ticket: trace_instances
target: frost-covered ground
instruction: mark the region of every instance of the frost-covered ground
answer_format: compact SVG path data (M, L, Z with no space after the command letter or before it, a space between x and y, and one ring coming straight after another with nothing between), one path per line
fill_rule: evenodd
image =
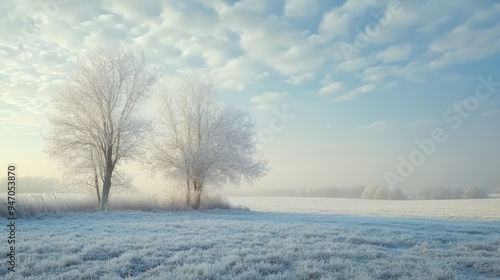
M255 211L285 212L302 213L324 213L346 215L377 216L380 217L419 217L451 219L494 220L500 221L500 197L485 199L434 200L377 200L355 199L300 197L230 197L229 199L232 204L239 205L244 205Z
M476 221L348 216L329 214L282 213L226 210L205 210L201 211L154 212L134 211L84 213L45 214L17 220L17 249L18 265L16 274L6 274L4 269L0 271L0 279L244 279L496 279L500 278L500 221ZM6 256L6 243L0 246L0 255Z

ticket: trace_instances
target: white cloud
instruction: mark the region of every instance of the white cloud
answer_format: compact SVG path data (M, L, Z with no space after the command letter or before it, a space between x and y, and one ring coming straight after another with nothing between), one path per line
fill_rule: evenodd
M305 31L293 28L284 18L273 16L268 16L256 21L254 17L249 17L247 13L237 13L233 10L225 13L223 24L230 30L239 34L240 40L240 46L247 56L258 60L286 76L292 76L301 75L315 70L325 62L323 54L325 50L317 36L310 34L310 31Z
M217 30L219 19L215 11L204 7L186 2L187 7L183 9L180 8L176 5L168 6L164 7L161 16L162 21L161 25L168 30L174 30L177 32L181 32L186 35L190 36L205 37L212 37Z
M328 37L346 36L350 34L350 27L352 16L348 13L344 13L339 9L335 9L325 14L319 26L319 30Z
M351 100L357 96L363 94L370 92L376 89L376 85L374 84L367 84L362 86L361 86L352 90L346 94L337 96L333 98L334 103L335 102L343 102Z
M263 0L246 0L242 1L225 1L230 3L234 3L233 7L230 11L242 15L240 14L245 14L250 17L257 16L264 16L268 14L274 4L273 1Z
M341 89L342 89L344 85L343 82L337 81L325 86L320 89L319 94L322 96L328 96L333 94L337 92Z
M462 15L470 15L475 10L477 10L477 2L460 0L455 2L445 1L399 1L404 9L403 12L393 15L391 19L391 24L386 29L390 29L394 31L393 29L398 29L401 31L417 29L432 33L435 32L437 27L446 23L449 18L446 15L453 15L457 16ZM448 11L445 16L442 11Z
M495 117L500 116L500 110L491 110L486 112L485 112L480 115L483 117Z
M160 1L148 0L137 2L139 1L123 1L103 0L102 7L107 10L120 15L127 21L131 22L135 25L145 24L149 24L155 21L155 19L160 15L163 10L163 5L167 2L172 2L170 1Z
M430 129L435 128L435 127L440 125L441 124L439 120L431 118L422 118L424 119L419 119L415 121L412 123L406 124L414 127Z
M436 53L444 53L439 57L431 62L431 68L438 69L454 64L468 61L481 59L500 52L500 41L497 39L500 38L500 23L496 23L495 25L488 28L480 29L475 29L468 24L464 24L455 28L452 31L442 38L437 40L430 45L430 50Z
M0 130L4 133L28 133L31 131L40 131L41 128L47 125L47 121L45 116L48 112L48 97L38 93L31 96L22 95L22 96L12 94L12 90L0 97L0 122Z
M392 82L391 82L387 84L384 85L383 88L389 88L396 87L399 83L395 81L394 81Z
M378 120L380 121L376 121L370 124L358 127L358 129L365 130L373 132L384 132L396 126L396 124L397 123L383 120Z
M360 57L355 59L349 60L340 64L338 67L339 70L347 72L350 72L358 70L362 68L366 68L368 66L372 63L371 59L370 59L366 57Z
M386 132L392 130L397 130L403 133L403 130L408 128L420 130L424 129L432 131L433 128L440 125L439 121L435 119L428 118L426 119L421 119L409 121L393 121L381 120L375 121L369 124L358 127L357 129L369 131L374 132Z
M412 49L411 45L407 43L403 43L405 44L391 46L386 49L386 50L379 52L375 57L381 60L385 63L397 62L398 61L407 60L410 56Z
M487 21L492 19L494 20L500 13L500 3L496 3L491 6L481 9L478 10L470 17L469 22L474 23Z
M391 77L401 77L406 79L412 82L424 82L423 76L430 74L429 66L418 61L414 61L403 67L394 65L384 65L371 67L364 70L362 74L364 81L369 82L382 82Z
M380 82L385 80L388 76L397 75L399 74L398 70L401 68L397 66L393 66L383 65L381 66L376 66L368 68L363 71L364 81L373 82Z
M182 39L172 43L172 46L181 53L180 58L181 60L186 59L199 59L204 61L207 66L211 68L223 66L226 62L230 60L235 52L231 43L216 39L210 38L205 39L197 37L192 37L188 39ZM185 65L182 60L180 63Z
M319 26L320 33L329 38L335 38L337 39L341 37L353 37L355 31L355 27L361 27L353 24L356 20L365 21L367 19L361 20L362 16L366 14L368 10L373 11L373 9L378 9L384 6L383 1L367 0L348 0L340 7L335 7L327 13L325 13Z
M287 51L279 53L275 58L270 60L271 64L270 65L283 74L287 76L310 72L315 70L325 62L325 61L322 55L322 49L315 48L312 44L303 44L290 47Z
M328 85L334 82L332 75L330 73L326 73L323 78L320 82L323 86Z
M286 0L285 3L284 9L284 13L286 17L307 17L311 16L315 14L318 8L318 0Z
M242 90L245 88L246 84L253 80L257 80L265 77L269 74L264 71L264 67L258 62L246 56L243 56L236 58L229 61L223 66L215 69L210 72L221 84L224 88L229 89Z
M433 42L430 46L430 50L434 52L439 52L439 53L448 51L453 49L459 46L466 44L469 39L468 37L464 36L471 31L467 26L462 25L455 28L449 33Z
M363 30L367 22L373 22L375 13L385 11L388 2L373 0L350 0L337 4L328 1L290 0L278 1L256 0L229 1L217 0L182 2L171 0L146 0L139 3L104 0L66 4L62 1L55 1L58 5L47 9L45 2L16 1L15 5L9 1L0 2L0 8L9 12L9 16L0 19L0 59L5 66L0 69L0 92L5 96L17 95L15 102L24 102L33 108L22 109L25 113L41 109L26 100L42 99L49 96L56 80L63 81L71 70L77 57L100 42L104 46L138 46L145 50L150 61L164 69L166 77L186 73L211 73L224 89L244 90L247 85L267 87L266 77L277 77L277 84L300 85L304 87L317 83L320 89L308 88L307 92L327 96L337 101L344 101L379 87L399 86L396 78L403 78L413 82L425 81L426 75L433 75L432 70L450 66L460 62L483 59L500 52L500 24L494 20L500 16L500 3L479 4L473 1L449 2L438 1L402 2L405 11L391 17L390 24L351 60L335 64L335 60L344 58L338 47L341 42L352 43L359 29ZM410 45L397 35L417 36L414 44ZM406 60L413 61L405 65L381 65L380 63L402 62ZM360 79L368 85L356 84L352 78ZM342 96L348 84L354 89ZM442 31L450 28L449 32L442 37ZM372 45L382 51L376 54ZM443 17L442 10L450 11Z
M282 102L282 99L288 94L285 92L267 92L263 94L252 98L250 101L256 105L256 109L260 110L264 110L268 111L273 109L277 107L277 103Z
M292 76L284 82L295 85L299 85L308 80L312 80L316 79L316 77L314 73L310 72L302 75L296 76Z

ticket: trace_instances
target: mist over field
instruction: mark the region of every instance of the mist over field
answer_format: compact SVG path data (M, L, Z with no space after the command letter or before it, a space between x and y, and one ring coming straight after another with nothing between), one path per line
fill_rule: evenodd
M9 0L0 2L0 167L0 216L3 221L0 246L0 279L492 279L500 279L500 95L500 4L495 1L419 1L297 0L117 1Z

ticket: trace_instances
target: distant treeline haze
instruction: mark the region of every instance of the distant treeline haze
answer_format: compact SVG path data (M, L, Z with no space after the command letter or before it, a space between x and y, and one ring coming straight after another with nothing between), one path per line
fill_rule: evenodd
M315 197L350 198L376 199L387 200L416 199L465 199L486 198L491 193L500 193L500 187L496 189L490 189L473 186L463 187L431 187L423 188L412 193L403 191L399 188L390 188L373 185L368 186L336 187L321 188L306 190L297 190L293 192L277 192L272 194L272 196L292 196ZM78 189L64 187L58 179L38 176L32 177L20 177L17 179L18 193L53 193L74 192ZM0 185L7 186L7 178L0 178ZM1 187L0 192L5 193L7 189Z
M306 189L291 191L276 192L268 195L275 196L287 196L312 197L354 198L373 199L388 200L417 199L464 199L487 198L489 193L500 193L500 187L496 189L491 189L474 186L460 187L428 187L419 189L412 191L404 191L399 188L391 188L375 185L369 185L367 186L331 187L311 189Z
M59 180L55 178L51 178L40 176L33 177L20 177L16 178L16 193L47 193L58 192L62 191L61 188L61 184ZM7 178L0 178L0 186L6 186L0 189L2 193L7 192Z

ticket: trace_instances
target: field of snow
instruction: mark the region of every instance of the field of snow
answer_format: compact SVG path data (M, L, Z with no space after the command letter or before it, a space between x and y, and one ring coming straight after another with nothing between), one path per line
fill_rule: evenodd
M355 199L327 198L303 197L230 197L229 200L233 205L243 205L254 211L287 212L290 213L316 213L346 215L374 216L383 217L413 217L417 218L424 217L429 218L452 219L493 220L500 221L500 198L478 199L442 200L377 200Z
M483 221L369 217L323 214L293 213L223 210L203 210L199 211L122 211L112 212L44 214L17 220L17 272L7 274L5 269L0 270L0 279L236 279L496 279L500 278L500 221ZM7 245L5 241L0 247L0 255L6 256ZM4 269L7 261L1 261Z

